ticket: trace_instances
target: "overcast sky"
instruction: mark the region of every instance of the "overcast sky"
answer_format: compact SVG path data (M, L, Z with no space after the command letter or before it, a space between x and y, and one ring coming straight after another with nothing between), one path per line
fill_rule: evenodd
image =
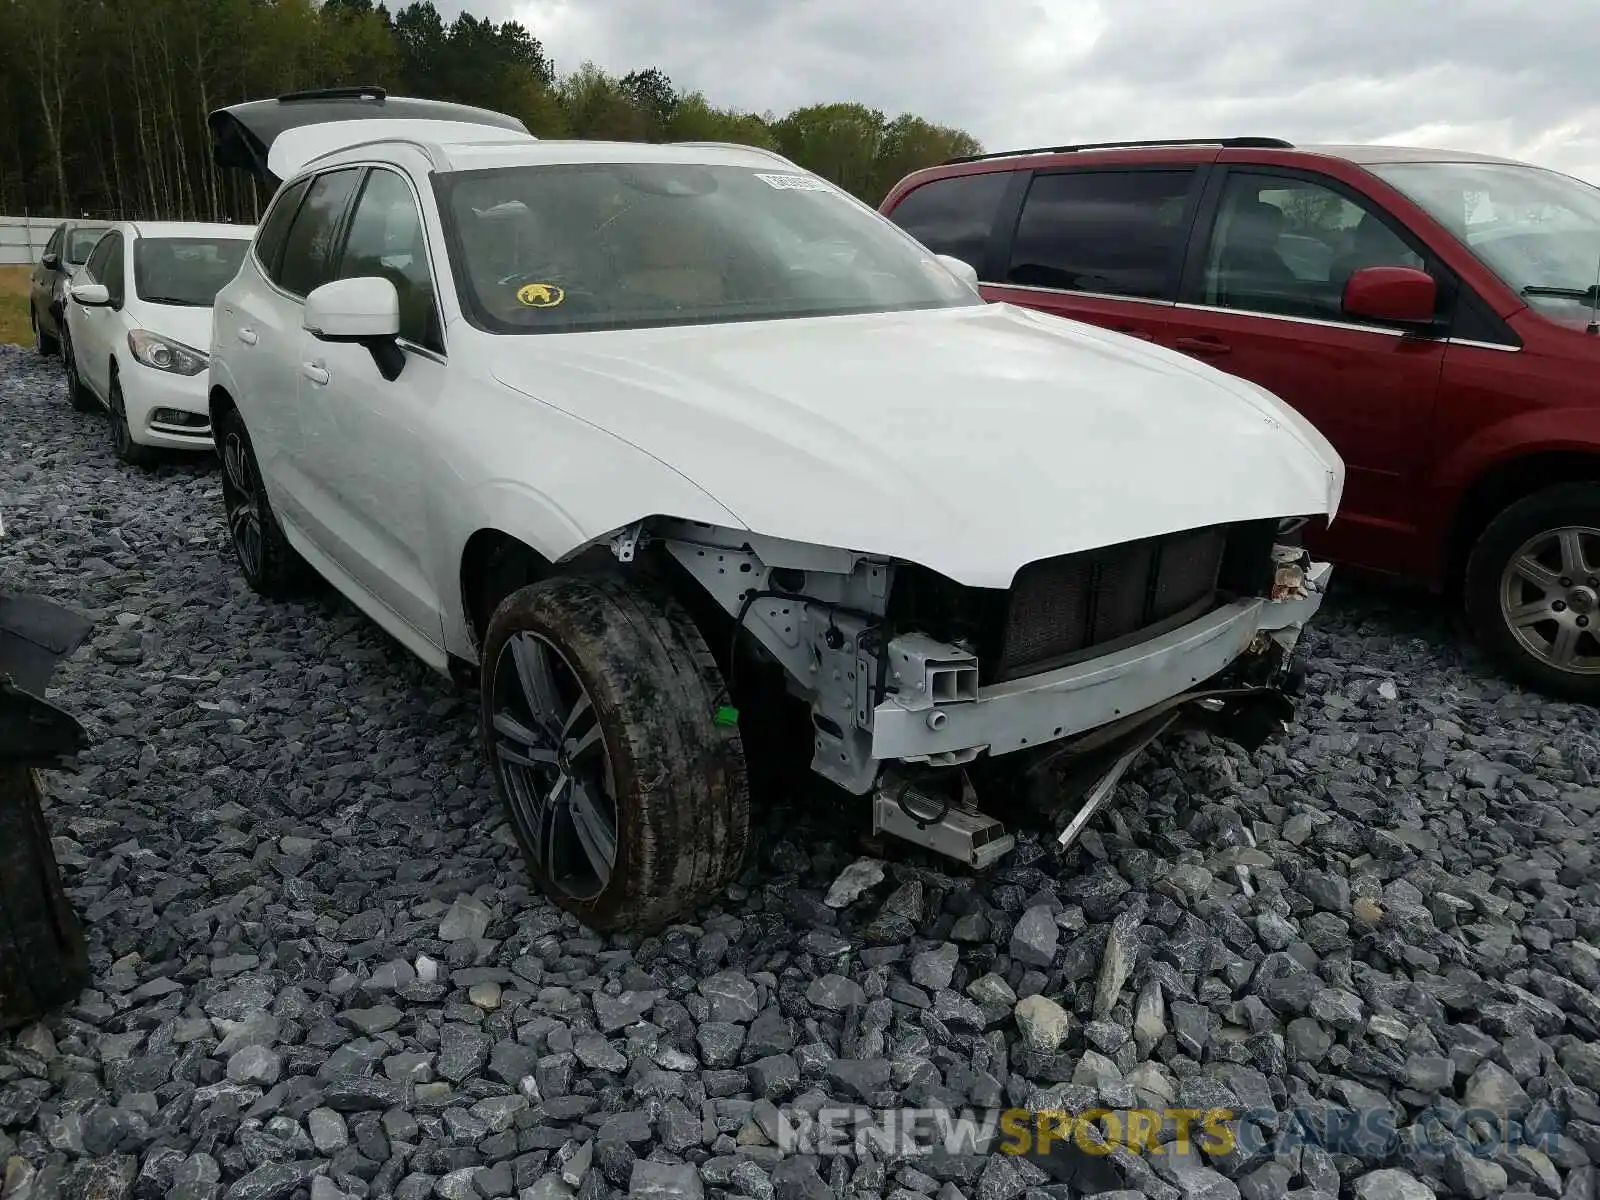
M1600 182L1600 93L1592 86L1600 59L1600 5L1590 0L999 0L464 0L441 0L440 9L523 21L564 72L589 59L611 72L658 65L684 90L703 90L714 103L779 114L811 102L851 99L965 128L990 148L1123 138L1261 133L1297 141L1336 140L1404 142L1513 154Z

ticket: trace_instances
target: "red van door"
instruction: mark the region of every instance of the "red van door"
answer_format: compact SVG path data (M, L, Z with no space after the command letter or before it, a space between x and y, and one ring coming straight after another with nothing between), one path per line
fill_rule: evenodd
M1335 559L1405 575L1418 550L1419 517L1414 480L1426 457L1445 355L1444 339L1346 317L1342 304L1344 285L1353 271L1372 266L1429 267L1421 244L1372 202L1335 181L1307 172L1233 167L1214 180L1185 269L1180 297L1169 318L1170 344L1213 366L1260 384L1294 407L1328 438L1346 461L1347 480L1339 518L1325 535L1308 528L1308 543Z

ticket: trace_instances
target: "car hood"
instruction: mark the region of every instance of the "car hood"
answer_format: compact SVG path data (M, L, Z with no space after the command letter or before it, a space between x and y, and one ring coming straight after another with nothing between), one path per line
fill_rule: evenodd
M151 332L180 342L207 355L210 350L213 313L213 308L175 305L157 305L141 301L133 316L140 325Z
M689 478L757 533L917 562L970 586L1007 587L1018 568L1032 560L1215 523L1335 512L1343 482L1343 465L1324 438L1268 392L1169 351L1091 327L1004 304L938 310L609 332L495 337L489 367L500 383L611 432ZM640 516L655 511L642 493Z

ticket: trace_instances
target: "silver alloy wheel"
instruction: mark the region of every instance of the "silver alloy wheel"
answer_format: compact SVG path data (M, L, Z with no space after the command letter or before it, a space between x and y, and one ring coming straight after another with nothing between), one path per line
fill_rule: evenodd
M1560 671L1582 675L1600 675L1600 529L1586 526L1568 526L1545 531L1527 540L1510 559L1501 578L1500 601L1502 619L1523 649L1540 662Z
M492 711L495 761L518 830L547 881L577 900L591 900L605 890L617 861L617 811L613 773L597 713L575 670L555 646L536 633L524 631L513 634L501 649L494 670Z
M261 578L264 568L263 558L264 546L259 485L249 449L244 444L237 430L230 430L224 440L222 456L224 505L228 528L237 553L246 572L253 580Z

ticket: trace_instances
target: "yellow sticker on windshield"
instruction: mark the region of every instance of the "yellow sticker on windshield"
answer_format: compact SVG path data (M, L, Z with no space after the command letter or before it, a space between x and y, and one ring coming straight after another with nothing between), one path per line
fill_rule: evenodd
M517 293L517 299L520 304L530 307L543 308L558 306L564 301L565 293L561 287L552 283L530 283L521 287Z

